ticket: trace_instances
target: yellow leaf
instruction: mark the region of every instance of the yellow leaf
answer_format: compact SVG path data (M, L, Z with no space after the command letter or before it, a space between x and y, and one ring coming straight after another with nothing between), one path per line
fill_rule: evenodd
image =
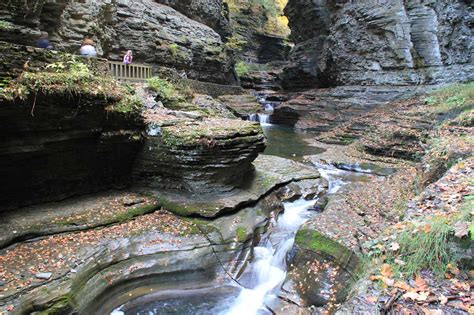
M408 292L413 292L414 290L413 288L406 283L401 281L397 281L396 283L395 281L394 287L395 287Z
M429 289L428 285L424 279L421 276L417 275L415 279L415 289L417 292L424 291L429 291Z
M393 273L392 266L389 264L383 264L381 268L381 274L386 277L391 278L393 277Z

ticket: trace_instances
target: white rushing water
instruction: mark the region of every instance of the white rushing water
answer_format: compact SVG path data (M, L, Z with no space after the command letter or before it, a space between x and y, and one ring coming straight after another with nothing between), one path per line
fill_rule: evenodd
M268 237L262 240L258 247L254 247L254 260L249 266L247 272L250 273L252 288L242 290L235 302L228 311L222 314L235 315L244 315L258 314L259 311L264 310L266 304L277 297L276 295L279 291L285 279L287 270L286 257L293 245L296 233L299 227L315 213L307 210L314 205L315 200L299 200L294 202L284 203L284 212L279 216L278 220L271 230Z
M257 113L259 114L253 114L249 115L249 116L248 120L251 121L259 122L263 125L266 124L270 124L270 116L272 115L267 114L263 114Z

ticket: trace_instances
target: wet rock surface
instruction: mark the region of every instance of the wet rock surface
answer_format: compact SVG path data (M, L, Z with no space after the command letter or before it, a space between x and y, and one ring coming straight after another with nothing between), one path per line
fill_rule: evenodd
M219 193L178 193L168 190L151 190L151 193L160 196L164 207L179 215L190 216L215 217L225 213L231 213L256 202L268 191L277 187L283 184L309 179L317 180L320 176L315 169L290 160L274 156L260 155L253 163L255 170L246 176L242 185L226 192L221 190ZM148 187L145 191L150 191Z
M79 232L54 235L14 245L0 252L0 275L6 281L0 294L0 300L5 303L3 307L12 308L21 313L43 310L49 311L55 309L68 312L73 309L81 313L108 312L129 300L150 293L139 289L151 282L155 283L152 290L161 291L177 289L196 289L216 286L231 282L228 276L238 274L249 257L252 244L265 230L271 212L277 213L282 208L280 194L274 190L277 184L262 192L261 198L256 198L254 205L233 214L221 217L212 221L182 218L163 209L150 214L142 215L133 220L102 228ZM314 194L321 189L316 176L314 182L305 185L307 191ZM51 277L42 276L38 278L39 273L51 273ZM141 280L145 275L148 282ZM92 203L102 202L100 198Z

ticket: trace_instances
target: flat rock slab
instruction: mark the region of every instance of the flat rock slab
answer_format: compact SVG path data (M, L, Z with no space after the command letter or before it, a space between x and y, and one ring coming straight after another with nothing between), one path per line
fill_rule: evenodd
M63 201L48 203L12 210L1 214L0 221L0 249L18 241L54 234L88 229L119 222L125 221L135 216L152 212L158 208L158 205L154 199L129 191L108 191L101 193L67 199Z
M246 181L247 184L242 187L227 192L216 194L178 194L175 192L154 190L153 194L159 196L162 206L175 214L183 216L199 216L212 218L220 215L224 213L228 213L252 204L256 202L268 193L273 189L294 181L299 181L307 179L316 179L320 177L319 173L316 169L291 160L274 156L264 155L260 155L254 162L255 169Z

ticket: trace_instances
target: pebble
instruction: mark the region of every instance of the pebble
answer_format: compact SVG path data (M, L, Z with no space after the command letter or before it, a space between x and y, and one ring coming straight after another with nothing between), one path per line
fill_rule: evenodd
M48 280L50 277L51 279L52 273L48 272L41 272L36 274L35 273L35 277L39 279L43 279Z

